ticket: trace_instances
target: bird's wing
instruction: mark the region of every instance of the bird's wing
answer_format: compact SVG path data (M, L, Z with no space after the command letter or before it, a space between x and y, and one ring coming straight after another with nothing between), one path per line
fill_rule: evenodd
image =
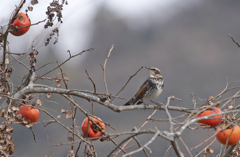
M139 89L138 91L135 95L135 99L133 103L134 104L138 101L142 99L146 93L148 89L149 79L147 79L142 85Z

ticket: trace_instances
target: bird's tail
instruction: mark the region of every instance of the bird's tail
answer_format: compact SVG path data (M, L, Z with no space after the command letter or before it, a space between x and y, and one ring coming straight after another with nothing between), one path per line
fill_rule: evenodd
M126 103L123 105L126 106L134 104L133 101L134 103L134 98L131 99Z

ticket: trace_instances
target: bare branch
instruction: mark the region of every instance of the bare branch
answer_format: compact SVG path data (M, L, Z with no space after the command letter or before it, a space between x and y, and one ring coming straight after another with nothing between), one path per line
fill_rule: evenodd
M76 133L74 132L68 127L63 124L56 118L48 112L46 110L38 108L40 110L44 112L49 116L57 123L64 128L73 134L80 139L86 143L90 145L93 145L91 143L86 140L81 136L80 136Z
M187 150L190 156L193 157L188 147L182 139L180 136L179 139L185 147Z
M124 149L132 140L134 138L130 138L123 146L122 148ZM146 120L142 125L137 131L140 131L148 122L148 120ZM150 118L159 110L158 109L154 110L154 112L150 115L149 115L147 119L151 119ZM122 151L120 150L113 156L115 157ZM132 106L136 106L138 105L134 105ZM144 107L146 106L144 105L143 105Z
M49 64L52 64L54 62L51 62L47 63L35 70L36 71L44 67Z
M12 55L11 56L12 58L16 60L19 64L23 65L26 69L30 70L30 68L28 67L23 63L17 59Z
M110 56L112 51L114 48L114 43L109 50L108 56L107 57L105 61L103 66L100 64L102 68L103 72L104 80L105 87L107 95L108 95L108 91L106 79L105 68L106 70L106 65L107 61Z
M155 134L145 145L134 151L128 153L124 155L123 156L123 157L127 157L128 156L136 153L141 151L145 148L148 148L148 145L152 143L157 137L159 135L160 131L158 130ZM151 151L150 152L151 154Z
M29 86L25 87L14 95L14 99L21 99L23 95L26 95L32 93L53 93L62 94L71 95L83 98L87 100L93 101L106 107L116 112L120 112L128 110L144 109L148 109L165 110L166 108L165 106L155 105L147 105L149 106L142 105L122 106L118 106L114 104L107 100L103 101L97 96L95 95L84 92L83 91L66 89L51 87L45 85L33 84L34 85L30 88ZM169 111L170 110L173 110L183 112L191 113L192 110L187 108L180 107L174 106L168 106ZM5 106L3 105L2 104L0 108L2 108Z
M86 74L88 75L88 79L92 82L94 89L94 93L96 93L96 86L94 82L88 73L86 69L85 70Z
M40 78L57 69L60 65L61 66L67 62L71 59L77 56L81 55L85 52L90 51L95 49L91 48L90 49L84 50L81 52L75 55L71 56L66 60L58 66L54 68L46 73L40 76L39 77L39 78L35 79L34 82Z
M177 143L176 138L173 142L172 140L171 143L173 147L173 148L175 151L177 156L180 157L185 157L183 153L181 151Z
M194 156L197 157L205 150L205 148L206 148L213 144L215 142L216 138L215 139L203 149L196 155ZM214 136L215 136L215 135L214 134Z
M141 149L142 146L137 138L137 137L134 136L133 138ZM147 157L149 157L145 149L144 148L142 149L144 153L146 156Z
M224 154L223 157L230 157L231 155L231 153L237 144L235 145L230 146Z
M6 59L6 52L7 54L6 48L7 42L7 38L9 31L8 31L10 27L13 22L19 11L22 7L23 5L26 1L27 0L21 0L21 1L18 6L15 10L11 19L9 19L8 27L7 27L6 31L3 36L4 36L3 45L3 64L2 62L3 67L3 71L5 71L6 67L6 63L5 65Z
M62 79L65 85L65 88L68 89L68 86L65 79L64 78L64 74L62 69L58 62L57 60L57 62L58 66L61 72Z
M234 43L236 43L239 48L240 46L240 45L229 33L228 36L232 39Z
M138 69L136 73L132 75L130 75L130 77L120 91L118 91L118 93L114 96L118 96L118 95L126 86L133 77L137 75L137 74L143 67L143 66L139 69ZM115 98L115 97L111 100L112 102Z

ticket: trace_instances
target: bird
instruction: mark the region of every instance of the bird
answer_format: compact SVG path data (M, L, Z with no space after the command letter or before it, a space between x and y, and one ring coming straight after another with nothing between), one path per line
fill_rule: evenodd
M154 67L144 67L149 70L150 70L150 78L149 76L139 89L133 98L132 98L126 103L123 105L125 106L137 104L138 105L145 102L150 101L154 99L159 96L162 92L164 85L164 81L161 72L158 68Z

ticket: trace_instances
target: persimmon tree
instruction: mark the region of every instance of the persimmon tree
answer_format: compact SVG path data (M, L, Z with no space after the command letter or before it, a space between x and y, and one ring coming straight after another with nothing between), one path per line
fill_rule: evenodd
M199 156L200 154L206 156L214 151L211 146L216 139L216 135L230 128L234 128L228 131L229 137L219 140L226 142L218 154L224 157L231 156L238 156L239 152L239 145L235 143L228 144L230 138L240 139L240 134L233 129L238 125L239 117L239 106L234 103L240 96L239 86L235 86L237 82L227 83L225 88L217 96L211 96L204 102L197 99L192 95L192 100L193 108L187 108L170 105L172 100L179 101L182 99L173 96L168 96L166 104L152 101L149 105L120 106L114 103L114 99L122 99L119 95L124 89L135 75L143 68L141 67L134 73L129 78L121 89L115 94L108 90L105 72L106 72L107 61L114 50L114 45L111 46L105 60L101 66L103 74L103 80L106 91L105 93L98 93L96 90L96 85L86 69L86 75L91 82L94 90L88 91L81 89L70 89L68 86L68 78L62 68L66 62L71 62L71 59L94 50L93 48L83 50L74 56L68 51L69 57L62 63L57 62L57 66L50 69L44 74L40 74L38 70L45 67L48 63L36 66L37 59L40 52L35 48L34 44L30 45L32 51L28 53L21 53L11 52L11 45L8 41L9 32L17 32L23 28L28 28L45 22L44 29L52 29L52 32L45 42L46 47L50 42L53 35L61 36L58 27L52 28L56 22L62 24L62 11L67 3L67 1L52 1L46 10L47 18L36 23L32 23L26 26L15 27L11 24L17 19L22 19L21 15L18 14L26 1L22 0L14 10L8 22L1 27L0 38L0 49L2 53L0 68L1 86L0 91L1 99L5 101L1 105L1 115L3 122L0 126L0 156L13 156L15 149L14 140L12 136L14 129L21 125L13 125L13 123L24 123L24 126L31 130L35 141L36 139L33 126L37 124L23 116L19 116L20 107L30 105L40 111L40 114L47 114L51 121L43 121L44 127L48 127L54 123L60 126L72 135L68 137L69 141L69 157L80 156L97 156L94 140L101 140L103 143L108 142L116 146L113 150L105 149L109 156L130 156L138 152L143 151L146 156L151 156L151 143L158 138L163 138L169 142L169 148L164 153L159 152L160 156L168 156L170 151L174 151L177 156L181 157L186 156ZM113 112L119 112L135 110L155 110L147 118L139 128L134 127L133 129L122 132L115 131L115 133L109 134L107 130L114 127L106 121L102 120L94 115L94 106L100 105L111 110ZM72 123L67 126L62 123L60 118L54 116L51 112L44 108L44 104L39 97L45 93L50 100L52 94L60 95L69 102L68 109L63 109L59 112L66 115L66 119L72 119ZM197 141L197 146L190 148L185 143L182 134L187 130L196 130L201 128L214 130L212 136L202 141ZM16 84L11 79L12 73L16 73L10 63L15 61L24 68L29 70L22 79L20 84ZM84 133L80 131L79 123L76 123L76 118L77 110L85 115L87 120L84 123ZM87 100L92 107L92 111L88 111L79 105L73 98L77 97ZM165 110L167 117L166 119L156 119L152 117L160 110ZM57 86L50 86L43 83L35 84L36 80L50 80L56 82ZM145 144L136 138L148 134L153 135ZM30 5L25 12L33 11L33 6L37 8L38 0L32 0ZM29 55L29 65L25 65L18 57ZM46 77L46 75L58 69L60 73L59 77ZM162 122L169 122L169 130L162 130L160 126ZM222 99L222 95L237 89L236 93L229 97ZM155 128L141 129L149 122L155 123ZM171 111L182 113L182 115L177 117L172 116ZM208 124L207 121L218 120L211 126L200 123ZM195 149L201 146L205 147L195 155ZM211 112L212 108L218 108L219 112ZM188 154L184 154L180 146L184 146L185 150ZM96 136L86 136L91 131L92 134L96 133ZM229 35L235 43L239 46L238 42L230 35ZM121 138L121 142L116 143L115 138ZM134 146L128 144L132 141L135 141ZM129 147L134 147L134 151L129 151ZM58 43L58 38L55 38L54 44ZM85 147L82 152L79 151L81 147ZM221 126L215 132L216 126ZM60 148L62 143L59 143ZM218 139L222 136L218 136Z

